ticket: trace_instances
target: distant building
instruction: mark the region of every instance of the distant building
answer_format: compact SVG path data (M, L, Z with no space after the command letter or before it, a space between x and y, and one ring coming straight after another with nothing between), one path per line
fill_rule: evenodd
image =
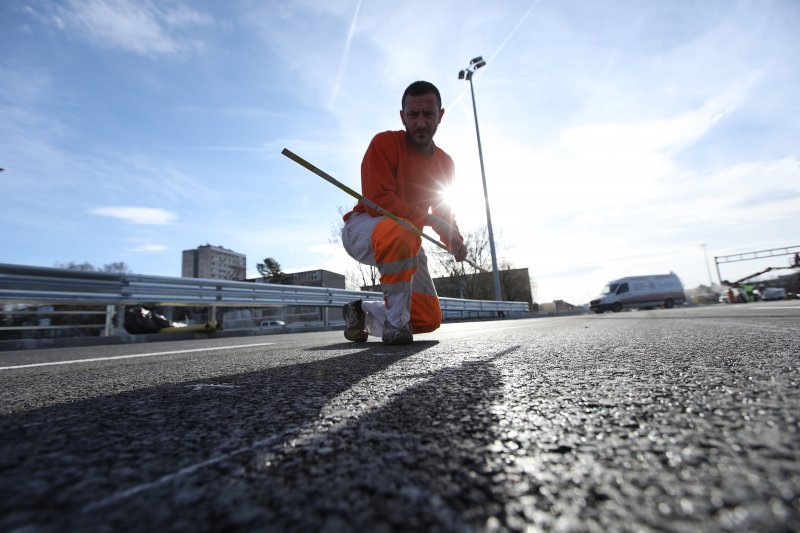
M208 244L191 250L183 250L181 277L232 280L246 280L246 256L219 246L213 246Z
M291 273L285 273L285 284L290 285L320 287L345 289L346 285L345 281L346 279L344 275L321 269L316 270ZM262 277L249 280L257 283L269 283L265 278Z
M473 300L495 300L492 274L487 272L474 274L468 274L461 276L449 276L433 278L434 285L439 297L455 298ZM527 268L501 270L499 274L502 294L504 301L523 301L528 303L532 312L538 310L538 304L534 303L529 272ZM363 291L381 292L381 285L359 287Z
M259 318L274 318L283 320L288 323L299 322L312 324L327 321L331 323L340 323L343 318L341 308L325 308L297 306L288 306L279 310L274 310L265 309L260 311ZM285 273L284 284L288 285L342 289L346 289L346 279L344 275L321 269L292 273ZM247 280L257 283L270 283L264 277Z
M292 285L302 285L306 287L328 287L332 289L345 289L345 276L329 270L310 270L306 272L296 272L288 275Z
M334 288L345 289L346 285L345 281L346 279L344 275L322 269L316 270L286 274L292 285L309 286Z
M469 274L462 276L451 276L434 278L434 284L439 297L447 297L478 300L495 300L493 281L492 273L483 272L475 274ZM505 301L523 301L528 303L533 311L535 305L533 299L530 276L527 268L499 270L502 296Z
M580 312L586 312L586 307L579 307L562 300L556 300L552 302L540 304L539 309L540 313L552 316L567 315L576 314Z

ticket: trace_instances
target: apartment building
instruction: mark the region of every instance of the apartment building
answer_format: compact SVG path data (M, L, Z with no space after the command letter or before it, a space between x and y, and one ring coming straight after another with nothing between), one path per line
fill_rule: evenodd
M246 256L220 246L213 246L209 244L197 248L183 251L182 262L182 277L218 279L244 281L246 277Z

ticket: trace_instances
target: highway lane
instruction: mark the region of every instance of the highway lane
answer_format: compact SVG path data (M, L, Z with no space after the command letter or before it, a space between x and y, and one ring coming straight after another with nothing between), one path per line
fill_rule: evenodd
M24 528L47 530L299 530L482 530L538 528L548 530L795 531L800 528L799 408L800 308L795 301L568 317L450 324L406 347L346 343L339 332L297 334L0 353L0 531Z

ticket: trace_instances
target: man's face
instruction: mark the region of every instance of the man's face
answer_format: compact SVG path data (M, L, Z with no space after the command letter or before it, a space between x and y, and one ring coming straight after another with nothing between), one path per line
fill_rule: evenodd
M440 108L435 94L430 93L419 96L406 96L403 108L400 113L402 121L406 129L409 140L415 148L421 151L430 152L433 148L432 140L445 111Z

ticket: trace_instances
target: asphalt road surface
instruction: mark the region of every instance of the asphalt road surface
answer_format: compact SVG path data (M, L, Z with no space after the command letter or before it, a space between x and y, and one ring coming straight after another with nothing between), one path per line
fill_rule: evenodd
M378 341L350 344L337 332L312 333L0 353L0 531L9 531L491 531L800 531L800 302L777 302L567 317L448 324L408 346L385 347Z

